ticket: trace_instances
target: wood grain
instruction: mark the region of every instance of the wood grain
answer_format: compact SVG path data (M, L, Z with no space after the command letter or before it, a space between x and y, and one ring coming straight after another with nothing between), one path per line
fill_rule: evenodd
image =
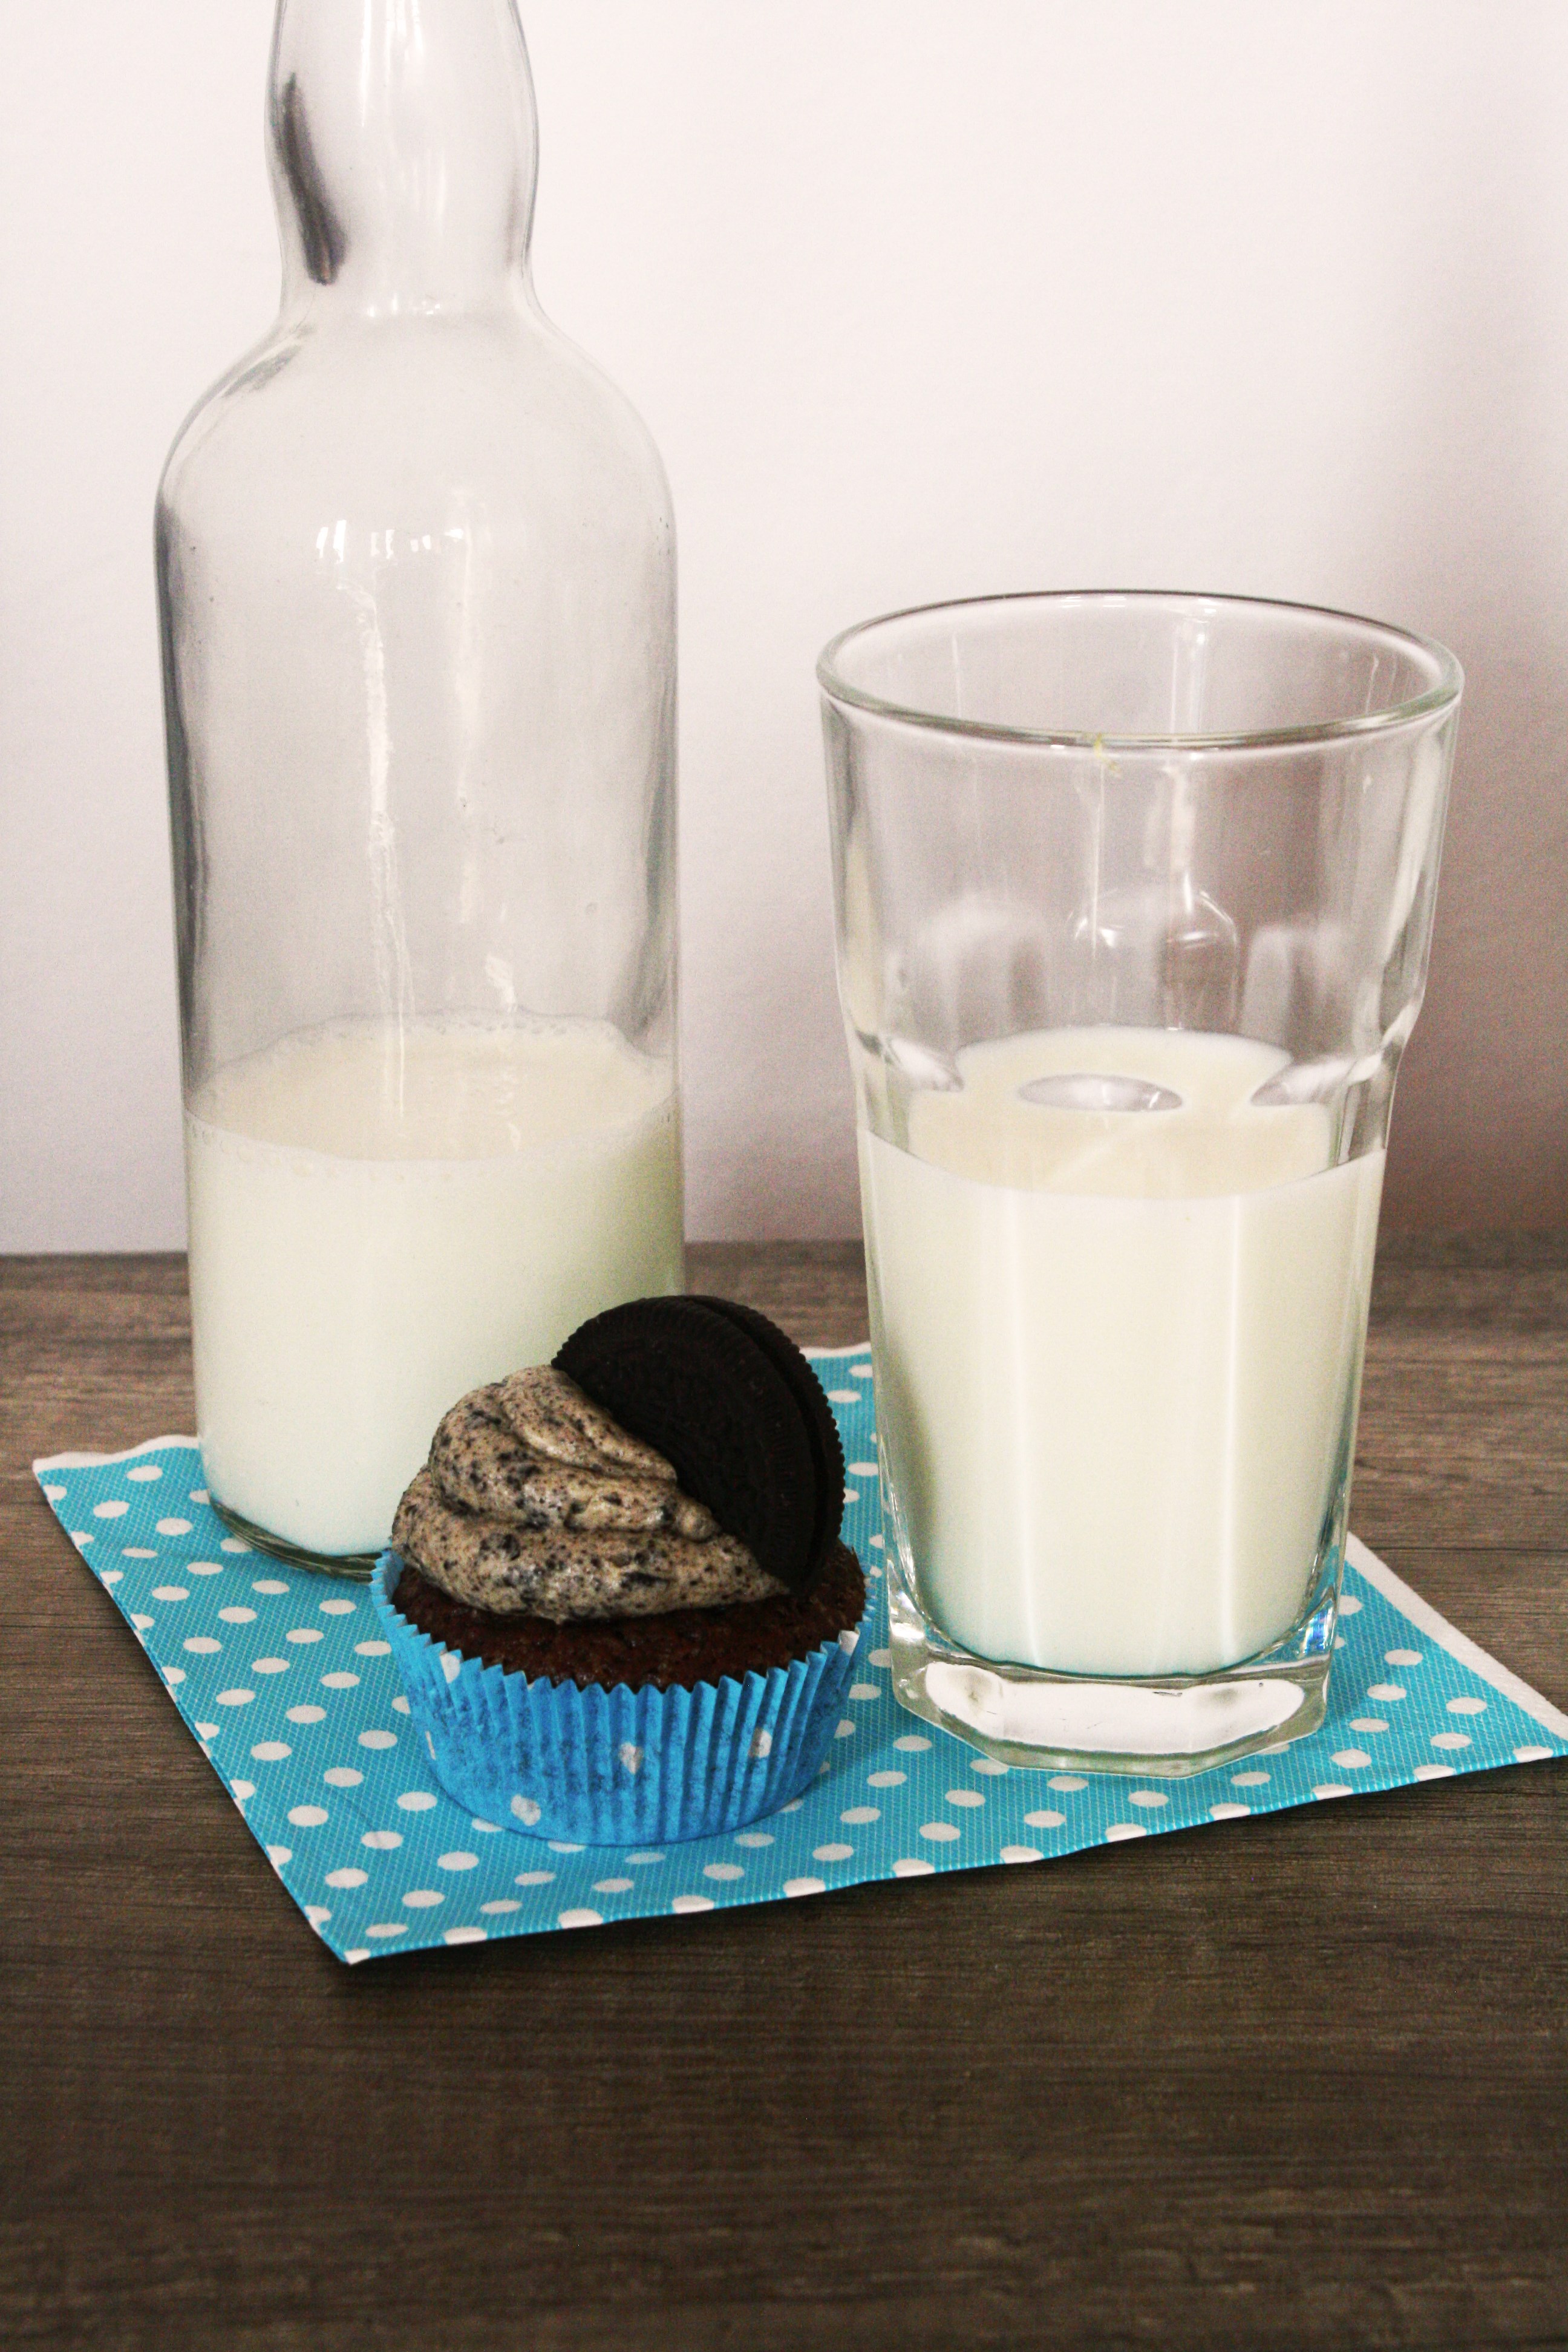
M0 1273L0 1709L7 1770L0 1804L0 2340L8 2346L229 2347L247 2352L484 2352L502 2347L936 2352L958 2346L1537 2347L1568 2342L1568 1769L1538 1766L1072 1857L1046 1868L848 1890L826 1899L342 1968L309 1936L103 1595L69 1554L25 1465L33 1454L190 1427L188 1341L179 1260L12 1260ZM1568 1703L1567 1247L1516 1242L1386 1248L1380 1265L1362 1430L1355 1523L1408 1580L1561 1703ZM692 1285L754 1300L809 1342L864 1336L858 1252L805 1246L692 1252Z

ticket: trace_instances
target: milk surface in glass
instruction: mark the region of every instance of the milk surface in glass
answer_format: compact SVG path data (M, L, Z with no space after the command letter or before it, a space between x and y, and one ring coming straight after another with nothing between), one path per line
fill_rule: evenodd
M1382 1152L1331 1167L1332 1124L1322 1107L1253 1099L1289 1062L1279 1049L1233 1036L1100 1027L1020 1035L959 1054L960 1087L910 1097L907 1150L862 1129L861 1179L869 1260L879 1434L895 1527L928 1615L979 1657L1090 1675L1202 1674L1253 1655L1295 1622L1345 1504L1383 1169ZM1100 1099L1150 1107L1097 1109Z
M191 1278L198 1425L211 1491L224 1505L267 1531L323 1554L374 1551L385 1544L399 1494L423 1461L438 1418L466 1389L550 1358L579 1321L622 1299L679 1289L683 1276L679 1117L669 1066L638 1055L605 1023L352 1023L299 1034L221 1070L194 1098L185 1119Z

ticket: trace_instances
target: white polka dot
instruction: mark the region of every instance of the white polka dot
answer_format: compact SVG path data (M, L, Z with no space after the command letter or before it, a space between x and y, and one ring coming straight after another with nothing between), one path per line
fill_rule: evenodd
M1350 1727L1361 1735L1374 1735L1387 1732L1388 1727L1387 1721L1378 1717L1358 1717L1351 1720Z
M542 1808L538 1801L523 1794L518 1794L511 1799L510 1809L513 1816L528 1827L535 1826L542 1817Z
M209 1739L216 1736L220 1727L216 1723L198 1722L195 1727L199 1735L205 1739Z
M584 1845L580 1843L552 1839L546 1842L550 1850L561 1854L576 1854L584 1851Z
M227 1706L237 1706L250 1704L255 1699L255 1692L249 1688L237 1687L217 1694L217 1704Z
M1467 1748L1472 1744L1469 1735L1457 1732L1442 1732L1432 1736L1430 1745L1440 1748L1454 1750Z
M835 1738L840 1739L854 1737L857 1726L850 1720L847 1718L840 1720L837 1727Z
M826 1883L816 1877L804 1876L792 1878L785 1882L783 1890L785 1895L793 1898L817 1895L826 1891Z
M850 1686L848 1696L851 1701L860 1703L879 1699L880 1693L878 1686L863 1683L856 1683Z
M285 1595L289 1589L284 1581L275 1579L258 1579L253 1580L251 1587L252 1591L267 1596ZM222 1572L217 1568L214 1572Z
M416 1790L404 1792L395 1801L399 1809L408 1811L421 1811L433 1809L438 1801L436 1795L428 1791ZM514 1811L518 1801L514 1801Z
M846 1486L844 1490L844 1500L847 1505L852 1507L858 1504L861 1499L859 1488Z
M672 1913L679 1916L688 1916L709 1912L715 1908L713 1900L706 1896L689 1894L677 1895L671 1899L670 1908Z
M440 1891L429 1889L415 1889L405 1894L402 1898L405 1906L418 1909L433 1908L444 1902L445 1896Z
M764 1849L772 1846L775 1841L771 1833L756 1832L743 1832L735 1834L734 1842L737 1845L749 1849Z
M259 1761L270 1763L285 1760L290 1757L292 1750L288 1744L279 1740L264 1740L254 1745L250 1750L251 1757Z
M324 1637L322 1630L312 1627L301 1627L289 1630L285 1637L289 1643L299 1644L309 1644L321 1642Z
M205 1507L210 1504L210 1493L203 1486L189 1491L188 1499Z
M632 1891L635 1882L627 1877L608 1877L594 1884L593 1891L604 1894L617 1894Z
M635 1775L639 1769L643 1761L643 1749L633 1742L622 1742L617 1750L618 1759L622 1767L628 1774Z
M359 1686L360 1677L356 1675L344 1671L327 1673L321 1677L322 1686L337 1691Z
M973 1772L987 1777L999 1777L1006 1775L1010 1769L1008 1765L999 1759L980 1756L971 1759L970 1768Z
M667 1858L662 1852L640 1851L629 1853L625 1858L629 1864L645 1866L661 1864ZM743 1843L743 1840L738 1839L736 1843ZM765 1842L772 1843L771 1838Z
M931 1746L931 1740L923 1736L914 1735L903 1735L895 1738L893 1744L896 1749L908 1753L928 1752Z
M829 1402L839 1403L858 1403L861 1391L839 1389L827 1391Z
M237 1801L240 1803L247 1801L256 1794L256 1784L245 1779L237 1779L230 1784L231 1793Z
M129 1481L139 1483L152 1482L161 1479L163 1473L159 1465L147 1465L129 1468L125 1474Z
M353 1612L357 1605L353 1600L344 1598L324 1600L318 1604L322 1613L332 1615L342 1615Z
M369 1750L384 1750L396 1747L396 1735L384 1729L371 1729L358 1735L358 1744ZM318 1710L318 1716L323 1711Z
M1347 1797L1353 1795L1353 1790L1347 1785L1334 1783L1316 1784L1312 1789L1311 1793L1315 1800L1327 1801Z
M482 1833L500 1835L503 1832L500 1825L477 1817L472 1817L470 1825L474 1831Z
M102 1502L93 1507L93 1516L101 1519L112 1519L124 1516L130 1507L124 1500L114 1499Z
M1366 1694L1368 1697L1384 1704L1403 1700L1407 1696L1404 1687L1394 1684L1381 1683L1370 1685Z
M498 1898L482 1903L480 1906L481 1914L489 1916L500 1916L516 1913L521 1908L521 1905L513 1898Z
M364 1871L355 1868L340 1868L326 1874L325 1884L336 1889L352 1889L368 1884L368 1875Z
M1369 1754L1363 1749L1351 1748L1333 1752L1331 1760L1342 1769L1363 1769L1372 1761Z
M406 1923L397 1922L384 1922L370 1926L365 1931L368 1937L380 1939L388 1939L405 1934L406 1930Z
M204 1578L225 1573L223 1563L198 1560L184 1563L184 1572ZM154 1553L136 1556L157 1557Z
M230 1536L222 1539L219 1548L227 1554L248 1554L252 1548L247 1541L234 1536Z
M159 1669L166 1683L172 1687L183 1683L185 1678L185 1670L176 1666L163 1666Z
M65 1487L54 1485L46 1485L43 1489L46 1498L53 1504L65 1499L68 1491Z
M185 1638L182 1647L188 1653L199 1655L209 1655L220 1654L222 1644L211 1637L194 1636Z
M897 1770L885 1769L868 1773L868 1786L880 1789L904 1785L907 1780L907 1774Z
M869 1380L873 1375L873 1366L868 1362L854 1363L850 1368L851 1375L857 1378Z
M1342 1592L1339 1603L1339 1612L1345 1615L1354 1615L1361 1612L1363 1604L1359 1598L1350 1592Z
M1487 1703L1484 1699L1471 1696L1460 1696L1450 1699L1447 1704L1447 1711L1452 1714L1463 1716L1475 1716L1486 1711ZM156 1593L153 1597L164 1597Z
M159 1601L169 1602L184 1601L189 1598L189 1589L174 1585L162 1585L153 1589L152 1597Z
M353 1788L363 1784L363 1774L353 1768L334 1767L326 1769L322 1777L327 1784L335 1788Z
M305 1828L315 1828L323 1825L329 1819L328 1811L323 1808L313 1805L300 1805L290 1809L287 1818L296 1826Z
M103 1572L100 1580L107 1587L111 1587L119 1583L122 1579L123 1570L111 1570Z
M874 1533L868 1538L870 1548L884 1549L884 1537L879 1533ZM880 1570L875 1570L874 1573L880 1574Z
M1053 1829L1065 1824L1066 1817L1060 1811L1047 1810L1029 1811L1024 1817L1026 1825L1040 1829Z
M703 1875L719 1882L729 1883L741 1879L744 1874L742 1865L729 1863L711 1863L703 1866Z
M280 1658L267 1656L252 1661L252 1672L268 1675L288 1672L289 1662Z
M1209 1815L1213 1821L1225 1821L1250 1817L1250 1807L1236 1802L1223 1802L1209 1806Z
M1147 1790L1136 1790L1129 1792L1129 1802L1144 1809L1156 1809L1165 1807L1170 1801L1164 1792Z
M956 1840L961 1834L956 1825L944 1822L931 1822L921 1825L920 1833L923 1838L939 1843L945 1843Z
M1456 1777L1454 1768L1447 1765L1425 1764L1415 1768L1414 1777L1418 1781L1430 1781L1450 1777Z
M531 1870L517 1874L514 1883L523 1887L535 1887L553 1883L555 1873L545 1870Z
M1050 1779L1047 1785L1058 1791L1066 1792L1075 1792L1083 1790L1088 1784L1084 1778L1072 1775L1057 1775Z
M241 1606L226 1606L220 1609L217 1613L221 1621L233 1625L243 1625L256 1622L257 1612L251 1608Z
M390 1654L390 1644L382 1641L364 1641L353 1644L355 1654L363 1656L385 1656Z
M1336 1633L1333 1642L1333 1648L1336 1652L1343 1650L1346 1646L1346 1639L1342 1633Z
M292 1860L292 1850L287 1847L279 1844L268 1844L265 1849L268 1857L275 1867L281 1868Z
M184 1536L192 1531L191 1524L188 1520L179 1517L170 1517L158 1520L156 1524L156 1532L163 1536L170 1538Z
M869 1806L858 1806L843 1811L839 1817L845 1825L858 1826L875 1822L881 1818L880 1809Z
M750 1753L753 1759L765 1759L771 1752L773 1743L771 1732L766 1729L759 1729L752 1740Z
M1271 1775L1263 1771L1247 1771L1232 1775L1231 1785L1240 1788L1250 1788L1268 1785Z
M473 1924L453 1927L444 1932L442 1940L447 1946L457 1947L486 1942L488 1938L485 1931Z
M1037 1849L1027 1846L1009 1843L1000 1849L1000 1858L1005 1864L1024 1864L1035 1862L1044 1858Z
M391 1851L399 1848L403 1842L401 1833L385 1830L373 1830L363 1834L361 1840L362 1846L374 1851Z
M602 1915L594 1910L586 1908L573 1908L559 1912L557 1923L560 1927L568 1929L592 1927L603 1924Z
M847 1464L848 1474L852 1475L875 1478L879 1475L879 1465L875 1462L862 1460Z
M1146 1827L1141 1823L1127 1822L1111 1823L1107 1828L1104 1834L1107 1842L1123 1842L1145 1837L1148 1833Z
M400 1695L392 1699L392 1709L406 1717L410 1712L410 1704L406 1696Z
M437 1856L437 1867L450 1873L461 1873L479 1866L479 1857L476 1853L462 1850L454 1850Z
M144 1632L152 1629L156 1622L153 1617L142 1613L133 1613L131 1618L132 1624L140 1631Z
M892 1663L892 1654L889 1649L877 1649L868 1653L868 1662L872 1666L885 1670L890 1669Z
M1523 1746L1515 1748L1512 1752L1514 1760L1521 1764L1550 1759L1555 1751L1544 1746Z
M1423 1662L1423 1654L1404 1648L1386 1651L1384 1655L1387 1664L1401 1667L1409 1667L1418 1665Z
M895 1876L902 1878L934 1874L935 1865L926 1859L918 1857L906 1857L897 1860L893 1866Z
M947 1790L944 1801L961 1808L971 1809L983 1806L985 1801L984 1792L967 1788Z
M325 1720L325 1710L315 1705L306 1704L290 1706L287 1711L287 1719L298 1725L312 1725ZM362 1744L371 1744L365 1736L361 1735Z
M121 1555L122 1559L153 1560L160 1557L156 1550L140 1547L122 1547ZM205 1573L198 1564L190 1564L183 1572Z
M854 1846L841 1843L828 1843L815 1847L812 1851L814 1859L826 1863L837 1863L851 1859L854 1853Z

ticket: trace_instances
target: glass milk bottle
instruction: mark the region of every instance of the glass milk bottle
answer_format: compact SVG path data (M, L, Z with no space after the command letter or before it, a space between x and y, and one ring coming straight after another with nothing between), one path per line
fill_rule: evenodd
M272 331L201 403L175 441L158 498L157 535L182 1019L195 1390L207 1481L220 1515L271 1551L363 1574L443 1412L466 1389L550 1356L581 1319L624 1298L680 1288L683 1276L675 988L675 630L672 516L660 459L631 406L541 315L528 269L537 147L531 73L512 0L279 0L268 121L283 252L282 309Z

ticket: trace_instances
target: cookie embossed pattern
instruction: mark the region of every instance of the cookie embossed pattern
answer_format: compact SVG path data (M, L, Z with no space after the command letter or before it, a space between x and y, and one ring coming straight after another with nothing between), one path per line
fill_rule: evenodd
M436 1781L367 1593L280 1566L230 1536L210 1509L194 1440L158 1438L122 1455L61 1454L33 1465L47 1499L85 1563L110 1593L283 1884L326 1945L349 1963L410 1949L821 1894L850 1884L1050 1859L1076 1850L1481 1769L1568 1756L1568 1718L1450 1626L1352 1538L1328 1720L1310 1738L1180 1782L1009 1769L904 1713L890 1694L869 1355L864 1348L814 1357L842 1436L847 1471L843 1533L866 1569L869 1596L843 1716L814 1785L783 1811L736 1832L656 1848L589 1847L526 1838L467 1812Z

